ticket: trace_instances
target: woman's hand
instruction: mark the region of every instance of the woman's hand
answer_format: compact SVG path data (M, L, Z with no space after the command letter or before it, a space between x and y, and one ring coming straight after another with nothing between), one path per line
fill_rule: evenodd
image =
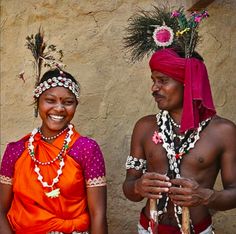
M163 196L160 194L164 193L168 193L169 191L170 185L171 187L170 179L165 175L153 172L148 172L144 174L139 178L135 181L135 192L143 197L154 199L159 199Z

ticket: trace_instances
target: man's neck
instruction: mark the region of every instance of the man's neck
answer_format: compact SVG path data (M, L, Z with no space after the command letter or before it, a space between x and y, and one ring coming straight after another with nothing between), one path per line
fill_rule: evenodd
M172 119L173 119L176 124L180 125L181 121L182 113L182 109L178 110L169 111L169 114Z

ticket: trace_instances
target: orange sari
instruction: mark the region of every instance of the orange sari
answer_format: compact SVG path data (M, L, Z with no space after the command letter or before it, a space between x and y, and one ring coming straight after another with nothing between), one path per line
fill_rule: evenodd
M88 211L84 176L81 166L76 162L67 154L64 157L65 166L62 169L62 174L59 178L59 182L54 185L53 189L60 188L60 197L52 198L47 197L45 193L51 191L51 188L44 188L37 178L37 174L34 170L35 165L28 152L28 140L26 143L26 148L21 156L16 162L13 180L13 188L14 196L12 204L7 216L10 223L13 229L16 233L33 234L44 234L51 231L58 231L68 233L75 231L88 231L90 223ZM36 134L34 138L35 157L42 162L53 160L61 150L66 134L66 132L60 136L51 144L48 143L42 140L39 133ZM43 180L50 184L52 183L52 179L56 177L59 166L59 160L56 160L55 162L49 165L38 165L40 169L40 173L43 177ZM79 137L80 135L74 130L69 147L70 148Z

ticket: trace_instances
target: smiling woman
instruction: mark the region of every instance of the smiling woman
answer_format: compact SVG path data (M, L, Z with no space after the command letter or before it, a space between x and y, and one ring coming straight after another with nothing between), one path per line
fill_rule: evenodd
M74 93L69 89L64 87L65 86L60 87L60 86L53 87L44 91L37 99L37 103L39 112L42 122L41 130L44 136L48 137L52 137L53 135L57 135L61 130L65 129L68 124L72 119L76 110L78 102L76 96L79 96L79 87L75 79L74 83L77 87L78 91ZM58 77L65 76L69 77L68 73L60 71L56 70L45 73L40 84L47 84L48 86L53 77ZM69 80L68 78L64 78L64 80Z
M80 135L71 122L75 113L80 92L79 85L72 75L58 68L45 73L34 91L35 102L42 122L41 126L37 128L17 142L9 143L4 154L0 170L0 233L12 233L12 232L29 234L30 233L54 233L107 234L106 207L106 190L105 165L102 153L97 143L92 139Z

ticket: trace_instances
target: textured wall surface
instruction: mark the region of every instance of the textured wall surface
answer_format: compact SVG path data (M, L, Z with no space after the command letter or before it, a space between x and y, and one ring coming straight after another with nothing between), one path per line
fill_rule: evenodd
M139 7L149 9L151 4L161 1L141 0L74 0L67 1L59 0L26 0L22 1L14 0L1 0L1 69L1 155L7 143L18 139L40 124L39 120L33 117L32 97L33 79L32 57L24 45L26 36L37 32L40 25L43 27L48 43L56 44L64 53L64 61L67 65L66 69L78 79L82 87L82 93L80 103L75 116L73 122L81 134L89 136L97 140L101 147L106 161L108 184L108 207L109 229L111 234L126 234L135 233L138 213L143 204L130 202L124 198L122 191L122 184L125 174L124 166L129 150L130 138L134 124L141 116L158 112L150 93L151 82L147 59L137 64L129 64L127 55L122 52L122 38L127 20ZM235 93L236 82L235 77L236 69L235 65L236 53L236 0L216 0L207 8L211 17L202 24L201 32L203 37L203 44L199 47L199 51L203 56L207 65L217 109L219 114L236 122ZM236 214L235 210L224 212L218 212L214 217L214 223L218 234L230 234L235 233L235 222ZM16 75L24 69L26 76L25 84ZM170 3L180 2L176 0ZM221 187L220 182L216 186Z

